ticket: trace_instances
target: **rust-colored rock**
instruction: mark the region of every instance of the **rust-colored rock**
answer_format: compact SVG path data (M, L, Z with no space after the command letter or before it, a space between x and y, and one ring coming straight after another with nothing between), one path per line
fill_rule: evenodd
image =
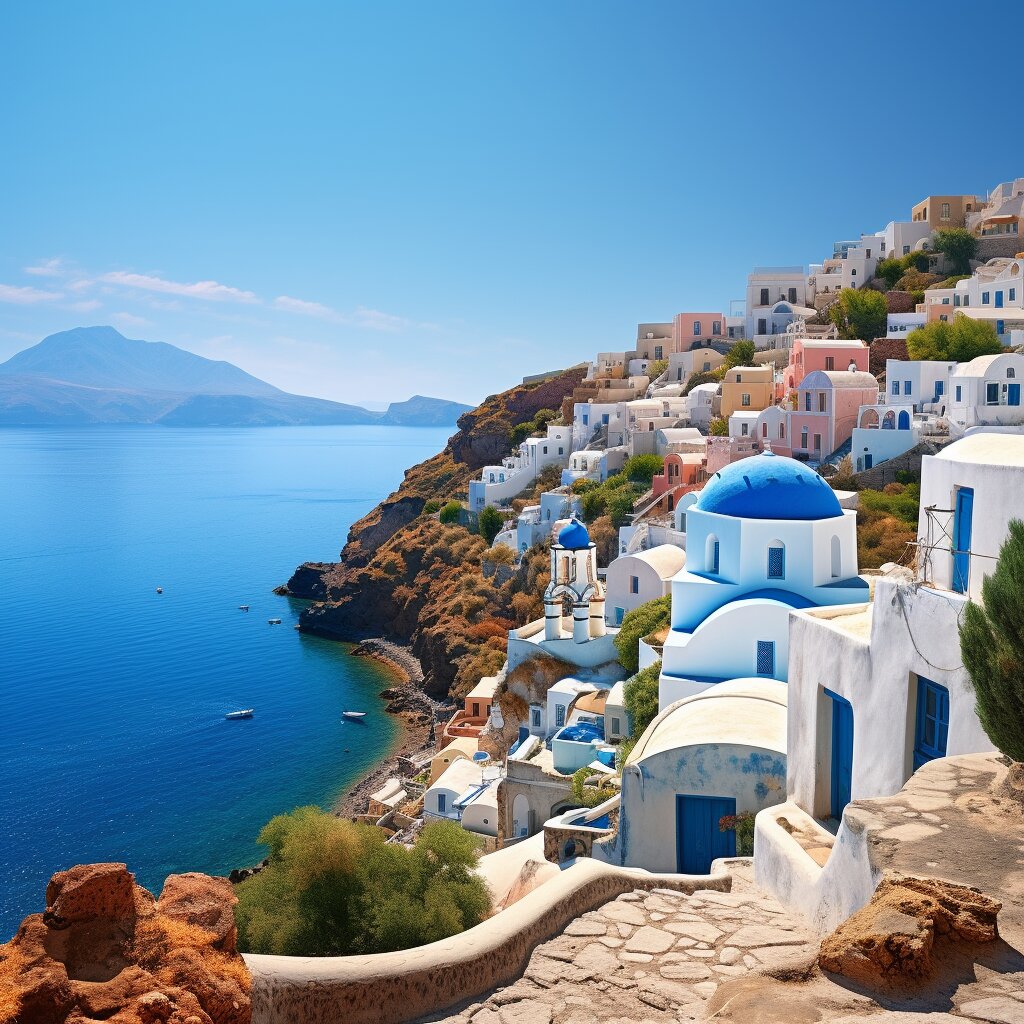
M870 903L848 919L822 943L819 962L824 969L870 985L925 978L931 973L933 948L937 940L953 943L991 942L998 937L997 916L1003 904L971 889L935 879L906 877L882 880Z
M101 1020L117 1024L247 1024L251 1020L250 979L236 945L232 887L226 880L193 873L168 877L159 901L135 883L125 864L92 864L57 873L48 885L46 912L27 917L12 940L0 948L0 1024L85 1024Z

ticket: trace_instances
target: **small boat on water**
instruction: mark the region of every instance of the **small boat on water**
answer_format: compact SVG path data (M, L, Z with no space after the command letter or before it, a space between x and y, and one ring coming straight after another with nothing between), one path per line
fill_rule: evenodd
M226 713L224 718L230 720L251 718L254 714L254 709L245 709Z
M274 625L281 624L282 620L279 618L268 618L268 624Z
M250 608L248 604L238 605L240 611L248 612Z
M156 593L158 594L162 594L163 592L163 588L161 587L157 587L156 589Z
M360 721L366 717L366 712L350 711L344 711L342 714L344 718L351 720Z

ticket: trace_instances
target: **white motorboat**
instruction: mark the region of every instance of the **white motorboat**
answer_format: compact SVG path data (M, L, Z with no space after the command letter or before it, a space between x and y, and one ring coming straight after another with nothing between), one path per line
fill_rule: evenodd
M281 624L282 620L279 618L268 618L268 624L274 625Z
M251 718L254 714L254 709L245 709L226 713L224 717L229 720Z
M363 720L366 716L366 712L352 711L343 711L343 718L359 721Z

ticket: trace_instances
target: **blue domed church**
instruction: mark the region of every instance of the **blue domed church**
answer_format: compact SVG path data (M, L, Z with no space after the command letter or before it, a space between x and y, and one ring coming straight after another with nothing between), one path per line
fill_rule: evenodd
M787 680L790 611L817 606L864 602L868 599L867 583L858 575L855 511L843 509L826 481L799 461L767 452L731 464L714 474L685 511L687 565L672 581L672 625L664 646L659 701L661 708L727 680L757 678Z

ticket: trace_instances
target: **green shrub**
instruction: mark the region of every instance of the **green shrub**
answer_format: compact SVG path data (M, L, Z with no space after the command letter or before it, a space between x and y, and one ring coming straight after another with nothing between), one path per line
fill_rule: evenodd
M432 515L438 512L441 508L441 502L433 499L426 501L423 507L423 513L427 515Z
M600 487L600 483L596 480L583 477L575 480L571 485L571 489L575 494L580 495Z
M649 363L647 369L647 376L653 381L662 375L668 369L668 360L660 359L662 360L655 360Z
M453 821L427 824L413 849L386 843L383 831L341 820L314 807L303 807L272 819L260 833L259 840L270 848L268 867L236 886L239 947L242 951L299 956L349 955L405 949L447 937L479 923L491 908L486 886L473 870L478 854L478 841Z
M460 515L462 511L462 505L457 501L451 500L439 510L439 519L441 523L450 525L458 523Z
M920 488L918 483L904 484L888 484L884 490L862 490L859 495L859 506L866 511L894 517L909 525L916 527L918 523L920 502Z
M572 777L572 791L574 801L580 806L588 808L594 807L608 799L611 794L599 788L585 786L586 780L597 773L592 769L585 766L576 771Z
M634 738L640 737L657 715L659 708L659 682L662 663L660 660L635 675L626 684L624 690L625 705L632 721L632 733Z
M607 502L607 511L613 527L617 529L626 524L633 513L636 496L632 489L620 488L610 495Z
M967 362L978 356L1001 353L1003 349L995 329L990 323L974 320L961 314L955 315L952 321L933 321L909 333L907 340L908 353L911 359Z
M896 283L903 275L906 268L903 260L895 256L879 261L876 267L875 276L882 278L891 289L895 287Z
M622 473L630 481L641 484L645 487L649 487L655 474L661 472L665 461L662 456L654 454L641 454L632 456L625 462Z
M712 436L728 436L728 420L724 417L719 416L712 419L709 426L709 434Z
M981 603L967 602L959 631L962 658L975 690L977 715L990 740L1006 757L1015 762L1024 762L1024 585L1024 522L1016 518L1009 523L1007 537L1000 550L998 561L992 574L983 579Z
M859 289L844 288L840 293L838 301L829 309L829 316L843 339L859 339L869 342L886 334L888 309L884 295L872 289Z
M669 624L671 617L671 596L668 595L645 603L626 613L614 641L619 656L619 660L628 673L635 674L639 667L639 640Z
M753 857L754 846L755 814L751 812L745 812L740 814L723 816L719 821L719 832L734 831L736 836L736 855L740 857Z
M701 371L692 373L688 379L683 389L683 395L686 396L696 387L703 384L720 382L723 378L726 369L724 363L720 367L710 371Z
M600 487L586 491L581 497L581 512L585 522L590 523L605 514L607 503L606 493L602 487Z
M752 364L756 350L753 340L741 340L733 344L725 356L724 367L730 369L736 366L748 366Z
M968 273L970 269L970 261L976 254L978 242L977 237L971 232L963 228L952 228L935 231L934 242L936 250L944 254L951 265L954 273Z
M478 515L478 532L489 545L493 544L494 539L504 526L505 520L494 506L486 506Z

